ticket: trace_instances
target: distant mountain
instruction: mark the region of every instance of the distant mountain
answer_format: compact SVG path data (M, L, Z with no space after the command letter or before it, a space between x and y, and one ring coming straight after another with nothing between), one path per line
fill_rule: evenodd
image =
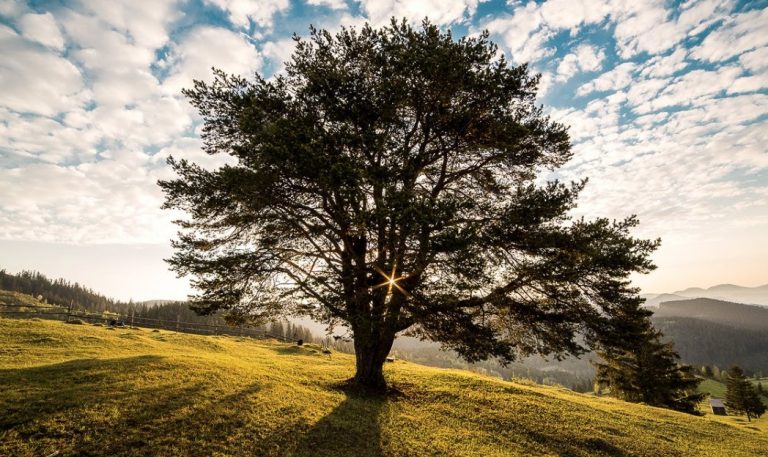
M768 314L768 308L705 298L691 299L662 302L652 316L653 324L662 331L668 339L674 341L675 348L685 362L696 364L714 364L724 368L736 363L749 371L768 373Z
M646 294L641 296L646 299L646 300L643 306L651 308L658 308L660 303L669 301L682 300L686 299L686 297L680 295L672 294L666 294Z
M697 365L714 365L724 369L736 364L752 373L768 374L768 331L764 330L741 328L702 319L682 317L662 316L653 315L652 319L654 326L663 332L666 339L672 341L682 360L686 363Z
M765 305L768 306L768 284L755 287L747 287L730 284L721 284L706 289L697 287L694 287L679 291L674 292L675 295L692 298L709 298L740 303Z
M660 303L658 310L654 313L654 317L680 317L693 318L732 326L737 328L768 331L768 308L760 306L742 304L706 298L697 298L685 300L669 301Z

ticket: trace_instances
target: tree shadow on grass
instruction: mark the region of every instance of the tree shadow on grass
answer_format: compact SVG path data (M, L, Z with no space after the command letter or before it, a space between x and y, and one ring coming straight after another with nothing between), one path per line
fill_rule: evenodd
M49 455L56 451L58 455L114 455L123 453L133 439L135 445L141 445L141 437L153 433L152 424L162 422L163 418L193 404L200 389L200 384L186 384L177 381L169 382L174 377L157 372L164 370L171 370L175 367L164 362L161 356L148 356L105 359L80 359L35 367L0 370L0 385L4 386L0 400L0 443L0 454L17 455ZM161 382L136 383L137 373L152 372Z
M100 402L108 397L119 400L124 398L127 393L114 388L125 373L134 373L147 365L161 361L161 356L140 356L135 357L108 359L78 359L65 362L26 368L8 369L0 370L0 383L4 388L4 392L0 399L0 408L5 412L0 418L0 431L24 424L42 415L73 408L78 408Z
M281 346L271 349L276 353L280 355L301 355L305 356L316 355L321 355L321 351L307 346L301 346L294 345L290 346Z
M376 395L368 394L344 387L339 387L346 393L346 398L328 414L314 424L307 430L302 432L295 450L286 455L299 457L348 456L369 456L373 457L385 455L386 440L381 431L381 415L391 398L386 395Z

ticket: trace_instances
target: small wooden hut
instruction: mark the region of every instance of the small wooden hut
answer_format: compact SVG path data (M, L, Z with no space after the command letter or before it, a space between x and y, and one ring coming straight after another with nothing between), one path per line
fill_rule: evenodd
M725 407L723 400L719 399L710 399L710 406L713 414L718 415L723 415L723 416L727 415Z

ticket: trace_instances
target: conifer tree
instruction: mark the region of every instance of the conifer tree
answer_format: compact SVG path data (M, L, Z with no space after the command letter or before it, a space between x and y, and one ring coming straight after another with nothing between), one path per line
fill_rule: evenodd
M767 410L756 390L739 366L733 366L728 371L728 378L726 384L725 404L731 414L745 414L750 422L752 418L758 418Z
M679 356L674 350L671 343L662 342L663 334L654 328L649 319L649 311L629 306L619 312L606 322L607 331L603 332L603 346L597 352L602 360L594 364L597 370L596 379L598 386L608 388L611 395L629 402L640 402L655 406L668 408L691 414L698 414L697 405L705 396L696 390L701 380L695 376L693 368L679 363Z

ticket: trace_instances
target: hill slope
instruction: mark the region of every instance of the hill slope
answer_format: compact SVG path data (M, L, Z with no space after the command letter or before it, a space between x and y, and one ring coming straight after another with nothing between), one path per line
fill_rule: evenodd
M656 408L591 397L556 388L505 382L464 372L429 368L404 362L388 363L386 375L402 393L389 399L360 397L344 391L339 384L353 373L353 357L341 354L325 355L316 349L231 337L211 337L145 330L118 329L40 321L0 319L0 455L119 455L310 455L314 456L437 455L493 456L520 455L647 455L650 449L654 455L761 455L768 447L765 419L749 424L734 418L695 417Z
M768 308L755 305L749 305L705 298L682 300L660 302L659 309L654 312L654 317L681 317L694 318L743 329L764 331L768 330Z

